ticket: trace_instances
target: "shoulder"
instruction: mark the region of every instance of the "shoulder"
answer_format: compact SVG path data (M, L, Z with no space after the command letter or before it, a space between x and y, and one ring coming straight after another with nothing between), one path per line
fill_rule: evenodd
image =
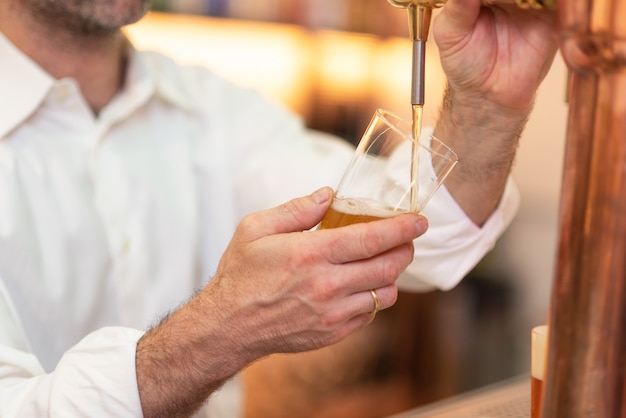
M218 132L232 144L243 143L247 146L252 142L266 142L270 137L274 140L295 136L303 127L302 118L277 100L249 87L243 86L219 74L207 67L198 65L184 65L161 53L149 51L137 51L138 60L155 82L157 91L169 101L192 112L195 116L208 123L213 132Z
M260 106L266 111L272 109L285 111L282 106L253 88L249 88L218 74L208 67L199 65L188 65L179 63L170 57L159 52L147 51L137 51L140 58L145 64L152 75L159 91L178 95L187 102L209 109L217 107L221 110L237 110L241 111L251 106L255 107Z
M211 96L222 95L230 95L237 92L243 93L245 90L234 83L217 75L207 67L196 65L184 65L177 62L170 57L161 53L152 51L138 51L139 58L144 64L157 84L157 88L171 89L175 89L180 93L191 99L199 99L207 96L208 92Z

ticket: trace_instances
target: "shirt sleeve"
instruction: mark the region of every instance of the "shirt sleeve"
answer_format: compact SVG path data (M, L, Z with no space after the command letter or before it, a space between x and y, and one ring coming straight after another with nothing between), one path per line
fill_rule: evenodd
M519 191L511 178L509 178L502 198L498 207L481 228L470 220L445 187L440 188L422 212L429 220L429 230L415 241L415 259L398 281L398 286L401 290L410 291L449 290L458 284L465 276L494 246L497 240L512 221L519 207L520 201Z
M144 332L135 329L122 327L105 327L89 334L64 354L53 371L47 374L40 362L30 348L25 334L2 280L0 280L0 418L68 417L139 418L143 417L137 385L135 364L136 346ZM194 418L234 418L242 416L242 398L240 377L236 374L211 396L202 408L194 414Z
M64 354L53 372L46 373L35 355L28 350L24 335L11 309L10 301L0 287L0 416L4 418L74 416L113 417L143 417L135 374L135 350L137 342L143 333L137 330L119 327L103 328L88 335Z

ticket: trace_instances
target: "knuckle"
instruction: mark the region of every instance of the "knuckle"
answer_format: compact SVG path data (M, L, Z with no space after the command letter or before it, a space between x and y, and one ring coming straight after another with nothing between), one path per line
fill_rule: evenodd
M388 282L395 280L402 272L404 270L405 266L396 260L386 260L381 269L381 276Z
M253 213L245 216L240 220L238 228L239 229L243 231L247 231L252 230L258 227L259 223L260 223L259 216L257 213Z
M320 318L320 322L323 328L329 330L335 330L340 324L344 322L343 316L337 311L329 311Z
M306 211L306 207L302 199L293 199L281 205L280 209L285 213L289 215L299 222L303 220L302 218L305 211Z
M286 253L287 267L290 273L295 277L300 277L307 280L314 292L319 292L320 288L327 280L324 280L326 273L324 269L323 258L320 258L319 248L315 246L301 245L292 245L283 249Z
M360 241L360 245L368 255L374 255L379 253L384 243L384 239L378 230L374 229L368 233L361 236Z
M334 230L327 230L331 233L325 235L324 237L326 245L322 246L321 251L328 253L330 256L344 253L348 244L349 240L345 239L344 240L344 236L339 229Z
M381 268L381 275L387 279L394 282L413 260L413 248L412 244L409 244L398 247L391 251L383 259L383 264Z
M316 295L316 299L320 301L325 302L332 300L340 291L341 287L340 282L333 277L325 276L319 276L316 280L315 287L314 291Z

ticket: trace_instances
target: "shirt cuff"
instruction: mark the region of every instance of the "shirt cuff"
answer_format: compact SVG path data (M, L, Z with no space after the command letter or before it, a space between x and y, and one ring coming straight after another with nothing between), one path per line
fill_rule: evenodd
M51 402L55 403L54 410L61 411L67 416L136 417L143 416L137 385L135 363L136 344L144 333L134 329L118 327L106 327L98 330L88 335L75 346L64 354L52 375L51 394Z
M519 208L520 202L519 190L511 178L509 178L502 198L498 207L482 227L476 226L467 216L445 187L440 188L422 212L429 220L429 229L425 234L415 240L415 257L413 262L402 275L398 281L398 286L400 290L417 292L437 289L449 290L458 284L494 246L496 242L511 222Z

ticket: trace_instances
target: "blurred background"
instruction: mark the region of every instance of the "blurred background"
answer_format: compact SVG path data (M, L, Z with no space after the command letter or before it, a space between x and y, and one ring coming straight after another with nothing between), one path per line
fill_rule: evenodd
M566 97L567 70L559 55L537 96L536 107L523 136L513 174L522 194L522 205L516 219L494 249L463 282L451 291L420 294L402 293L396 306L379 314L366 335L358 336L332 352L276 360L258 368L247 383L250 395L247 416L360 416L383 416L528 372L531 327L546 323L557 243L558 211L567 108ZM354 143L364 130L375 108L383 107L410 118L411 47L406 10L395 8L383 0L154 0L152 12L140 22L127 28L128 35L138 48L162 51L184 64L202 64L241 85L256 88L302 116L308 126L340 136ZM439 62L436 46L431 37L427 49L425 124L435 124L445 83ZM281 375L282 368L291 368Z

